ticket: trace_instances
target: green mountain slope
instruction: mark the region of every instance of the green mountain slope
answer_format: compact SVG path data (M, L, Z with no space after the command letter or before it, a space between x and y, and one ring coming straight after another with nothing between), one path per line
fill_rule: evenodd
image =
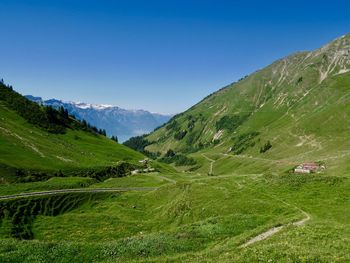
M350 124L350 35L346 35L315 51L297 53L275 62L267 67L254 73L249 76L218 91L183 113L176 116L168 124L149 135L146 139L152 143L145 150L164 153L171 149L177 152L186 153L203 160L199 152L218 154L214 159L224 158L223 154L248 157L282 160L295 164L301 161L311 160L333 160L337 156L350 154L348 150L350 146L349 134Z
M130 176L104 180L82 177L68 177L52 178L46 181L0 185L0 262L350 262L350 216L348 212L350 205L349 140L348 99L349 95L348 50L349 36L338 40L318 51L290 56L210 96L147 137L134 138L125 144L156 158L160 151L162 160L187 169L193 159L197 162L192 168L195 172L171 172L134 174ZM7 165L31 167L77 169L112 163L126 155L132 162L137 154L89 131L59 124L58 129L49 129L52 125L41 126L30 124L2 102L0 109L1 125L1 157ZM327 169L321 174L293 174L284 172L296 164L308 160L324 160ZM68 188L82 188L80 192L63 192L59 194L13 198L4 195ZM111 192L90 192L98 189L115 187L151 187L141 191ZM131 153L118 155L117 147Z
M128 162L135 163L143 157L143 155L113 141L91 130L87 130L83 127L75 119L71 119L63 126L57 125L45 124L45 118L44 111L38 105L32 104L18 103L18 101L23 99L1 84L2 91L8 92L16 97L15 103L10 105L8 98L1 92L0 105L0 165L1 179L6 175L13 175L18 169L54 171L62 170L64 171L95 167L112 166L123 160ZM36 117L29 124L28 117L25 113L20 115L13 105L19 104L23 107L28 107L27 111L38 112L30 115ZM38 120L42 122L39 124L34 123ZM21 108L21 111L26 112L26 109ZM31 109L32 106L37 108Z

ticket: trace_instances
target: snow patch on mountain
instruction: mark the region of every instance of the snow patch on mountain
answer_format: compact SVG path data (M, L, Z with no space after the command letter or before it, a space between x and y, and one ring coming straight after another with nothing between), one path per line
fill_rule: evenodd
M106 130L108 136L117 135L121 143L131 137L140 135L151 132L156 128L167 122L173 115L165 115L157 113L152 113L145 110L128 110L120 108L116 106L104 104L93 104L81 102L64 101L55 99L44 100L40 97L38 97L27 95L27 98L39 104L56 108L63 107L68 110L69 114L73 115L80 120L84 120L97 127Z

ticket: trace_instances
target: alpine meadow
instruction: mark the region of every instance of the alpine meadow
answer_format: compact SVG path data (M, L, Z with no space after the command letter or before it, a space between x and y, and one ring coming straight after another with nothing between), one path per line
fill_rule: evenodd
M30 100L7 79L0 81L0 262L228 262L350 262L350 34L340 37L316 50L295 53L274 62L209 95L185 111L176 115L149 134L133 137L121 144L104 130L68 112L63 103L56 107ZM109 113L107 123L112 122L114 114ZM122 129L111 124L110 130ZM95 116L103 116L95 108ZM168 119L168 115L152 114ZM119 116L126 123L134 123Z

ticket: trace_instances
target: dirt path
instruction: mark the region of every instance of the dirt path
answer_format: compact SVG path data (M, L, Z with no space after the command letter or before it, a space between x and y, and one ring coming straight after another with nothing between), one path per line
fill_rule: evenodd
M239 247L243 248L251 245L255 243L266 239L274 235L279 232L284 228L291 225L299 227L304 225L306 222L310 220L310 215L306 212L300 208L283 200L282 200L275 196L267 194L264 194L267 196L275 200L288 206L292 207L301 212L304 216L302 219L294 222L288 223L284 225L278 226L271 228L264 232L258 235L253 237ZM252 189L251 188L238 182L236 182L237 185L239 189L243 189L245 187ZM211 159L203 154L202 155L203 157L211 161L211 165L212 164L216 161ZM228 177L232 175L227 175L223 176L214 177L212 178L217 178ZM204 179L197 179L199 180L212 179L210 178L206 178ZM260 175L262 174L258 174L256 175Z
M279 232L284 228L291 225L299 227L304 225L306 222L310 220L310 215L306 212L300 208L283 200L282 200L277 197L273 195L265 194L266 196L286 205L292 207L301 212L304 216L305 217L300 220L283 225L274 227L269 229L266 231L258 235L253 237L239 247L243 248L251 245L255 243L266 239L274 235ZM212 166L215 162L215 160L211 159L203 154L202 155L203 157L210 161L211 161L211 167L210 171L212 171ZM252 189L251 188L238 182L236 182L237 185L239 189L243 189L245 187ZM222 176L212 177L212 178L216 178L229 177L233 175L226 175ZM212 179L210 178L209 176L209 178L197 179L198 180ZM262 175L260 174L255 174L258 175Z
M213 170L213 165L215 162L216 161L212 159L207 156L203 153L201 155L206 159L209 161L210 161L209 175L210 174L212 174Z
M223 157L219 158L216 160L210 158L203 153L201 155L210 162L209 173L211 176L213 173L213 169L214 163L226 157L227 156L223 154Z
M220 154L228 157L240 159L255 160L263 161L273 163L280 164L295 165L296 163L297 162L292 162L285 159L281 159L277 160L264 158L250 156L242 155L236 155L224 153L220 153Z
M286 224L279 226L274 227L250 239L239 247L243 248L251 245L255 243L266 239L274 235L279 232L284 228L291 225L299 227L304 225L305 223L311 219L310 215L306 212L298 207L295 206L277 198L274 199L276 199L280 202L293 207L300 211L304 216L304 218L300 220Z
M261 234L252 238L248 241L240 246L242 248L246 247L255 243L263 240L266 239L271 236L279 232L285 226L281 226L277 227L274 227Z
M305 212L304 211L305 216L306 217L298 221L280 226L274 227L252 238L240 246L242 248L244 248L251 245L255 243L266 239L274 235L279 232L284 228L289 225L298 226L298 227L303 225L308 221L310 220L310 216Z
M149 191L156 190L159 188L157 187L129 187L127 188L98 188L92 189L94 188L78 189L65 189L46 191L23 193L10 195L0 196L0 200L12 199L16 198L29 197L38 196L51 195L67 193L90 193L111 192L116 192L137 191Z
M178 183L174 180L163 176L157 176L157 177L169 182L173 184L174 184Z

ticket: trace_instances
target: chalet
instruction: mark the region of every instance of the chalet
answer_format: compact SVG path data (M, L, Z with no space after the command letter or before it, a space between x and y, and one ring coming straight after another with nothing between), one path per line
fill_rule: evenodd
M301 164L294 168L294 173L300 173L307 174L320 172L320 171L325 169L325 166L323 165L318 164L318 163L311 162L309 163L305 163Z

